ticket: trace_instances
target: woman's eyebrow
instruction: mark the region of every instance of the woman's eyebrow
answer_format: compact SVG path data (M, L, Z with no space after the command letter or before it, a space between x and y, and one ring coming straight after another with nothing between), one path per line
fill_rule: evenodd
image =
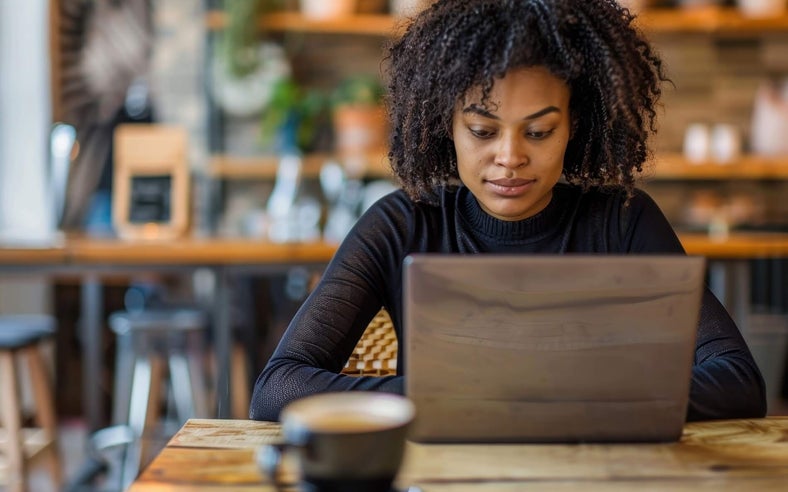
M463 109L463 114L473 113L488 118L499 120L500 118L482 107L475 104L471 104ZM534 113L524 117L523 120L530 120L538 118L552 112L556 112L560 113L560 109L555 106L548 106Z

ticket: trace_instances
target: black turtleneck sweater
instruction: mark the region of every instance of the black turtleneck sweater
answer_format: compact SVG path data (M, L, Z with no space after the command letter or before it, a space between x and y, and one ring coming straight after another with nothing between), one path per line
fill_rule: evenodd
M623 192L590 191L586 193L564 184L555 187L551 202L541 213L521 221L502 221L487 215L467 188L443 191L439 207L415 203L401 190L382 198L362 216L339 248L318 285L295 315L275 352L255 383L249 418L260 420L277 420L284 405L297 398L324 391L365 390L403 393L402 346L398 355L399 376L386 377L353 377L339 374L367 325L382 306L388 310L400 340L402 325L402 262L407 254L421 252L450 253L625 253L637 254L662 253L684 254L683 248L668 222L655 203L643 191L637 191L627 205ZM736 326L716 298L706 288L701 309L692 379L688 420L723 418L762 417L766 410L764 383L760 373Z

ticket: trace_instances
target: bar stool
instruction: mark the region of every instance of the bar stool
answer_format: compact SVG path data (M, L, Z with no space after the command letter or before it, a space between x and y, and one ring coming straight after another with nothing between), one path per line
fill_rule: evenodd
M165 372L165 361L169 375L169 386L178 426L182 425L188 418L208 416L206 401L206 383L204 375L204 340L208 324L208 317L202 310L191 308L154 308L135 312L124 311L113 313L109 319L110 326L117 337L117 345L113 420L115 424L128 426L137 443L128 452L123 466L124 488L137 474L142 464L147 463L149 442L154 437L162 402L161 398Z
M0 428L0 454L4 459L6 466L0 465L0 484L6 483L10 492L21 492L27 490L27 475L28 465L39 456L47 456L51 480L57 490L61 484L61 465L57 443L57 425L53 394L46 366L40 350L42 341L51 337L55 329L55 319L45 315L1 315L0 320ZM35 422L38 427L34 429L23 428L22 403L20 397L20 384L16 366L16 357L27 360L35 405Z

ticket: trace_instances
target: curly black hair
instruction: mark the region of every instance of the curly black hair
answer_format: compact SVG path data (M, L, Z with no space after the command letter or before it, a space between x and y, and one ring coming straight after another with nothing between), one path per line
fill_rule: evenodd
M487 101L494 82L514 67L543 66L567 83L571 91L570 108L573 128L564 159L564 175L567 181L587 189L592 186L621 187L631 194L637 176L649 156L647 141L650 133L656 132L656 108L661 92L661 83L667 80L660 59L643 35L633 24L634 14L613 0L438 0L414 18L402 36L392 41L387 52L388 105L391 127L389 159L402 188L415 200L435 203L438 188L458 181L457 160L451 136L451 122L456 103L472 88L481 87L483 104Z

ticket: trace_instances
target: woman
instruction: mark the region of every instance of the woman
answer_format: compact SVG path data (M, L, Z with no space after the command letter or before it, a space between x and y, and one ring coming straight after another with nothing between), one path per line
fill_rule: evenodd
M665 77L660 60L632 24L633 16L611 0L440 0L420 14L389 50L389 104L393 130L389 157L402 189L382 199L365 214L343 242L318 285L295 316L278 347L256 382L250 414L252 419L275 420L285 404L297 398L323 391L368 390L402 393L404 375L381 378L357 378L338 374L373 315L383 306L388 310L400 336L402 315L402 259L410 253L684 253L681 244L660 210L646 194L634 188L635 177L648 157L647 139L655 130L655 109ZM734 323L708 289L703 298L687 419L757 417L765 415L765 392L762 377Z

